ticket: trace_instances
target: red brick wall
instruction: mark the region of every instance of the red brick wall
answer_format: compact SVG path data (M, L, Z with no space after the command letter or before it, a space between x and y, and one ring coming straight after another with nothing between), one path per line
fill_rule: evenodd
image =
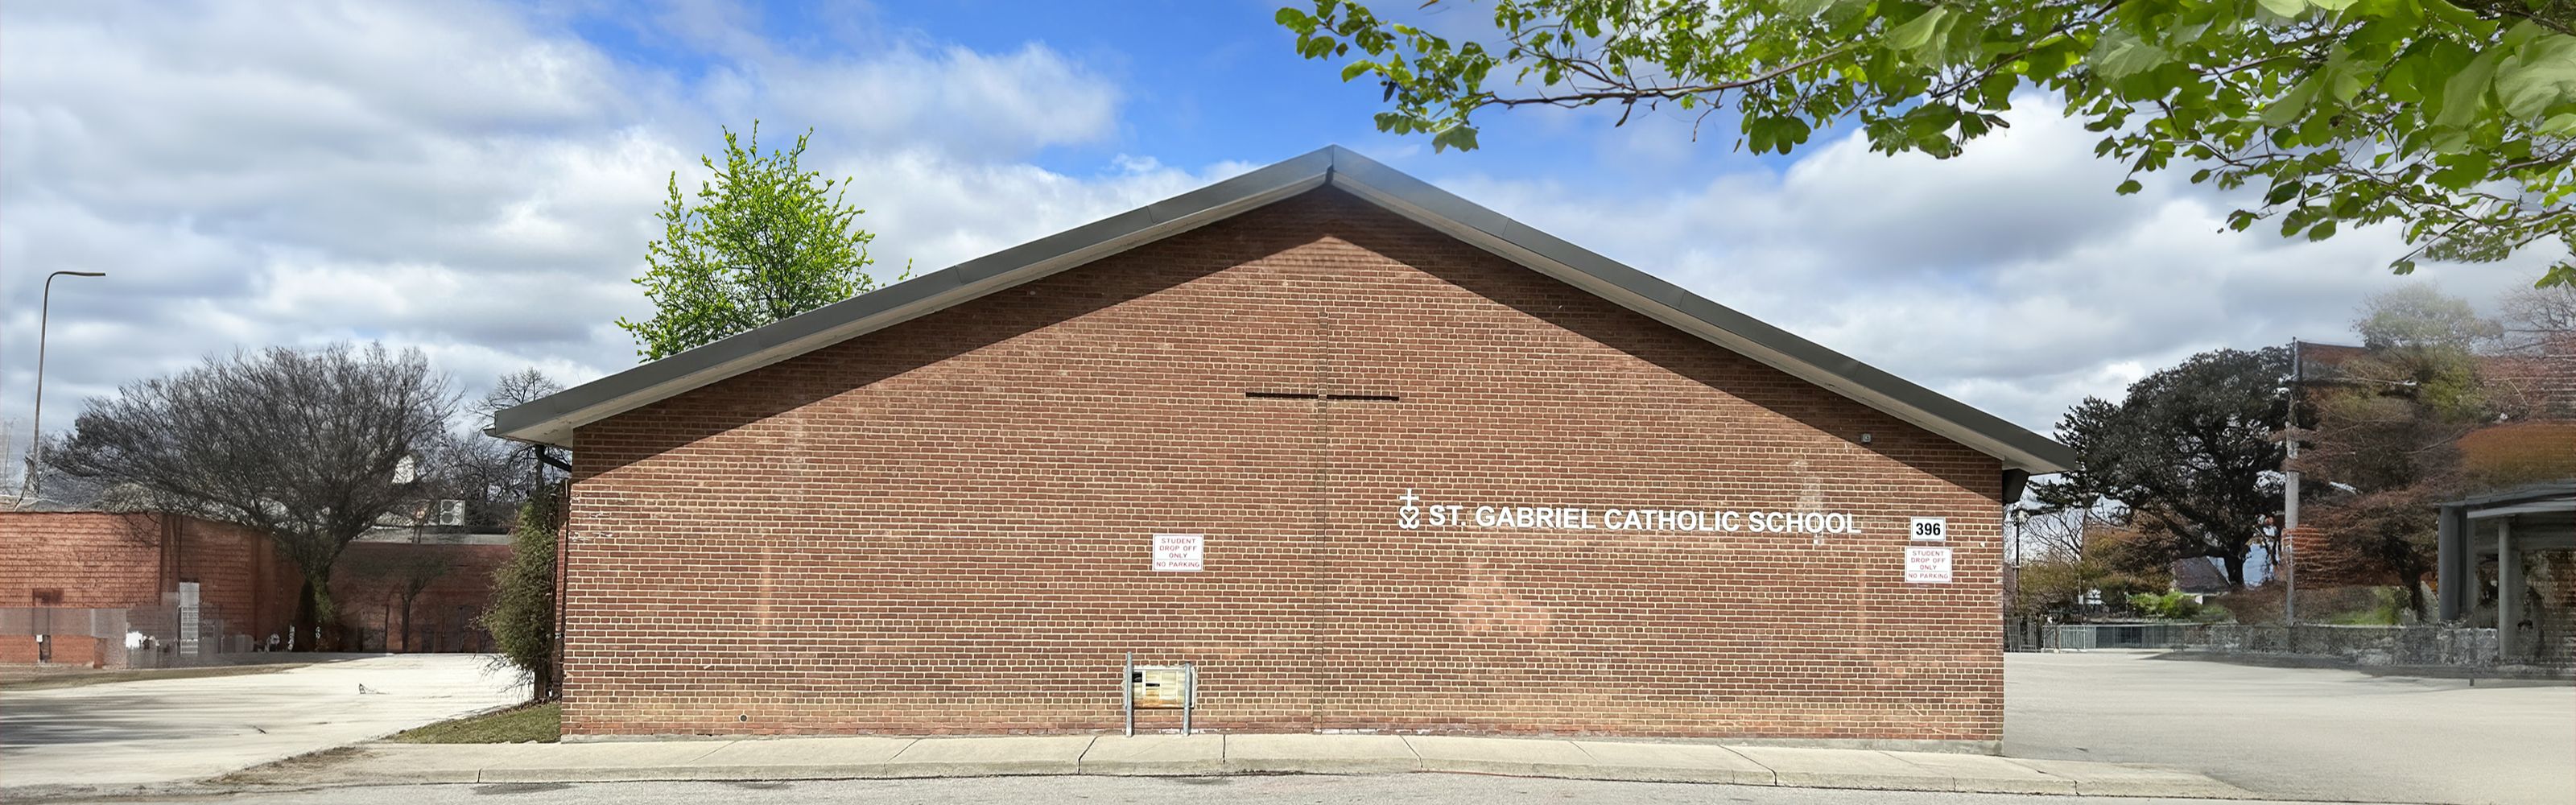
M284 634L290 626L302 584L302 573L290 562L277 555L272 537L230 525L189 518L177 518L181 536L180 570L173 578L199 580L201 600L222 606L229 633L248 634L261 641L270 633Z
M9 559L0 563L0 606L34 606L36 590L60 590L62 598L56 606L76 608L117 608L161 605L160 584L166 576L162 522L151 516L77 512L0 512L0 549Z
M95 668L122 667L119 663L122 653L105 651L117 647L95 637L64 635L50 635L53 646L49 656L32 636L0 635L0 664L26 664L83 665Z
M352 543L335 566L333 590L347 621L358 628L391 633L370 642L365 649L404 652L437 651L476 651L488 649L488 641L473 621L488 606L494 571L510 559L511 545L376 543ZM445 572L433 577L412 602L408 632L399 595L407 567L424 560L444 564Z
M123 608L164 606L164 593L175 593L181 580L198 581L202 602L219 607L229 632L259 636L286 631L301 578L292 565L277 557L268 537L234 526L179 516L77 512L0 512L0 554L10 558L0 565L0 606L32 606L37 590L61 590L61 608ZM0 637L0 662L34 661L33 638Z
M1350 730L1997 741L2001 730L1999 462L1329 189L769 367L580 429L570 555L567 733L1079 732L1118 729L1120 660L1198 662L1204 676L1199 725L1226 731ZM1437 504L1610 508L1849 512L1864 526L1857 535L1397 526L1397 497L1410 490ZM1951 585L1902 583L1907 516L1948 516L1957 568ZM1151 573L1147 555L1152 533L1205 533L1206 573ZM1253 392L1401 395L1399 402L1248 399Z

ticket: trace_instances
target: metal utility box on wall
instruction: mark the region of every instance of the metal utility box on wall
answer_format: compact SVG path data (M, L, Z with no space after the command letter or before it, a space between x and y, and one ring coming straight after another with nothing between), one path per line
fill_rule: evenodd
M1128 657L1122 685L1126 712L1126 734L1133 736L1135 729L1135 711L1141 709L1181 709L1183 713L1182 735L1191 735L1197 684L1197 679L1194 662L1175 665L1141 666L1134 664L1132 652Z

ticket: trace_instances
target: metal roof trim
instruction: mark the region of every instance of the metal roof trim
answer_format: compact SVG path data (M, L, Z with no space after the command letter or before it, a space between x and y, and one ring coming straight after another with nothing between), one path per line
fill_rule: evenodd
M2465 516L2471 519L2482 519L2530 514L2564 512L2576 512L2576 496L2551 500L2543 500L2500 507L2470 509Z
M2037 474L2062 471L2075 463L2071 448L1500 214L1338 146L1329 146L1179 196L1042 238L728 338L497 413L487 434L572 448L575 428L828 345L1206 225L1329 184L1437 230L2002 460L2007 467Z
M2444 507L2464 507L2487 506L2500 503L2509 505L2523 501L2540 500L2564 496L2576 496L2576 479L2537 482L2488 492L2484 494L2435 504Z

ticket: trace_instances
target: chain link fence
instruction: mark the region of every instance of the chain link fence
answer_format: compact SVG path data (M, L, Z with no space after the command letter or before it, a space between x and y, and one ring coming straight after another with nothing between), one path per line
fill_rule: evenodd
M2006 624L2006 651L2073 651L2107 649L2160 649L2232 654L2296 655L2337 658L2363 666L2427 666L2490 667L2503 664L2566 668L2566 657L2540 656L2501 662L2496 629L2425 625L2416 626L2132 623L2128 624L2047 624L2019 620Z
M219 605L205 604L190 606L115 608L0 607L0 638L34 637L34 653L25 659L39 662L119 668L187 667L223 664L217 655L252 651L254 641L248 634L228 634L228 621Z

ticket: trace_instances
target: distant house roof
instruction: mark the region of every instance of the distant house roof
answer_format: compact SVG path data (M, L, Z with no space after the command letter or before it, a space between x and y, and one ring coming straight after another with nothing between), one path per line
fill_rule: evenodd
M575 449L578 428L706 385L1256 209L1322 187L1333 187L1509 260L1995 457L2006 467L2036 474L2064 471L2076 461L2072 449L1961 402L1946 397L1475 204L1337 146L1330 146L1196 190L805 313L499 412L488 434L510 439Z
M2174 589L2183 593L2198 594L2226 593L2232 589L2223 569L2214 558L2207 557L2194 557L2175 560L2170 567Z

